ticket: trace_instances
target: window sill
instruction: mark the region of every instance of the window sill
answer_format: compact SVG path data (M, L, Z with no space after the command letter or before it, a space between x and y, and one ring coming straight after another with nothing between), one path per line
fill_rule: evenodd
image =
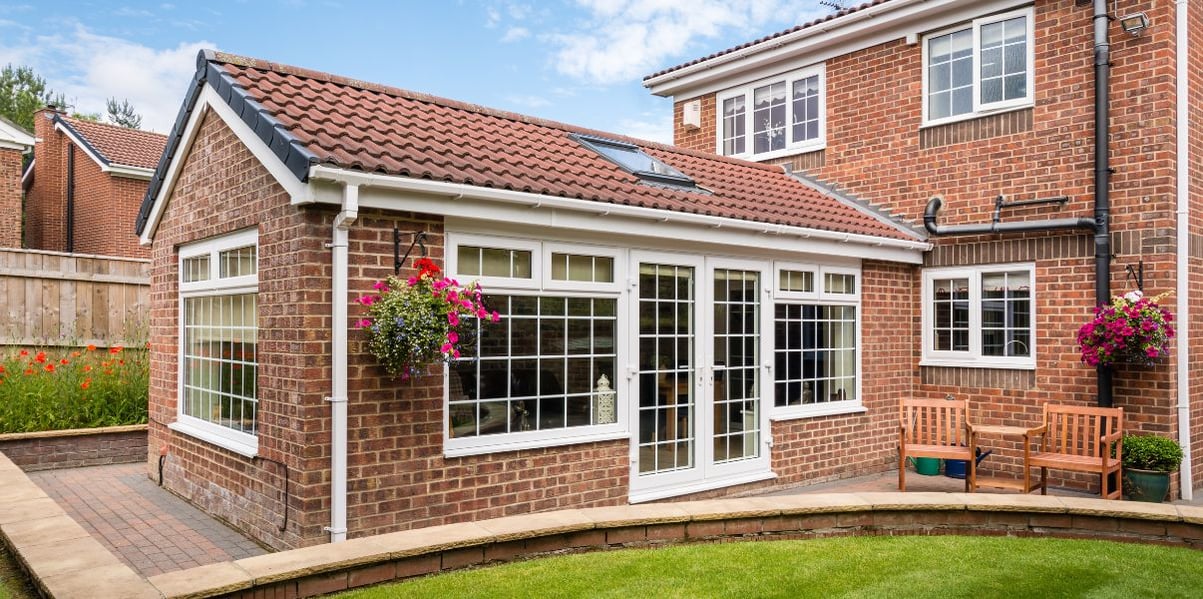
M230 435L212 430L202 422L194 423L188 421L182 415L178 421L168 424L169 429L217 446L248 458L256 458L258 451L258 439L249 435L238 435L253 439L253 442L234 438Z
M744 154L728 155L725 157L756 162L794 156L823 150L827 147L825 142L820 144L801 146L757 154Z
M1016 370L1032 371L1036 370L1035 362L992 362L983 358L979 358L971 360L961 360L939 359L926 358L921 360L919 364L922 367L941 367L975 369Z
M936 121L925 121L920 124L919 129L921 130L935 128L947 125L964 122L997 115L1031 109L1035 106L1034 102L1028 102L1023 104L987 110L959 115Z
M473 438L474 443L470 444L450 439L444 439L444 456L449 458L473 456L522 450L556 447L579 444L630 439L630 433L626 431L607 431L596 433L565 437L538 439L507 442L501 439L488 443L481 440L489 437L479 437Z
M825 405L814 407L809 406L799 407L789 407L775 408L775 413L769 414L770 421L775 422L836 415L847 415L867 413L867 409L858 402L853 405Z

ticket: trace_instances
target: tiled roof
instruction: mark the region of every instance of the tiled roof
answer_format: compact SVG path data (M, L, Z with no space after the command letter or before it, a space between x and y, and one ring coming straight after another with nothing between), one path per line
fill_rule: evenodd
M803 24L724 50L644 76L644 81L670 73L674 71L755 46L762 43L805 29L810 28L871 7L889 2L891 0L871 0L855 6L843 9Z
M219 53L208 55L203 76L300 179L306 178L308 165L320 164L368 172L577 199L904 240L918 240L918 236L828 196L787 175L782 168L726 158L633 139L283 65ZM571 134L592 135L637 144L649 154L692 178L703 190L693 191L667 186L650 185L576 141ZM151 182L147 203L157 194L158 182Z
M154 169L157 165L166 145L167 137L161 134L113 125L77 119L59 115L58 120L73 129L102 159L110 164L150 169Z

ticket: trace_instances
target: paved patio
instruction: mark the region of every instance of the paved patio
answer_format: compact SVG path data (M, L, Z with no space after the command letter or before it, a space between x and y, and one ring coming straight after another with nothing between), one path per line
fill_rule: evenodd
M237 531L161 488L146 476L144 463L134 463L34 472L26 475L61 506L63 510L115 555L141 575L147 577L219 562L231 561L267 553L263 548Z

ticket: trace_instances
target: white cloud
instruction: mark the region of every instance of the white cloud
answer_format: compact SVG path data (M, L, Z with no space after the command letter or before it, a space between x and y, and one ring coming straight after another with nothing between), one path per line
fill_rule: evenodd
M673 144L673 137L672 118L671 114L660 118L653 118L648 120L628 119L623 119L619 122L617 132L627 136L667 144Z
M689 59L702 50L699 41L718 39L733 32L741 33L748 39L830 12L815 3L808 8L798 9L795 2L783 0L693 0L687 3L676 0L575 0L590 16L573 30L550 33L541 38L556 48L553 58L556 70L579 79L605 85L629 81L670 65L673 59Z
M10 62L31 67L46 80L49 88L64 94L77 112L105 114L106 98L128 99L143 118L142 129L167 133L173 124L189 82L195 71L197 51L206 48L215 48L214 44L205 41L183 42L174 48L160 49L151 48L129 40L94 34L81 24L68 33L50 36L40 36L33 40L17 40L12 47L0 41L0 63Z
M508 103L521 106L527 109L533 109L548 106L552 103L549 100L541 96L535 95L510 95L505 98Z
M500 40L503 43L509 43L521 40L530 36L530 31L523 27L510 27Z

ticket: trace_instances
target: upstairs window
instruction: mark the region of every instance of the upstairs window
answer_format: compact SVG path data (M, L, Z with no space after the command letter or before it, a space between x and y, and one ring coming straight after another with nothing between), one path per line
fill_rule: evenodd
M924 120L927 125L949 122L1004 109L1026 106L1033 104L1033 14L1031 8L984 18L928 36L924 39Z
M824 72L821 66L766 80L720 94L718 98L718 135L717 146L722 155L759 159L822 148L825 140Z

